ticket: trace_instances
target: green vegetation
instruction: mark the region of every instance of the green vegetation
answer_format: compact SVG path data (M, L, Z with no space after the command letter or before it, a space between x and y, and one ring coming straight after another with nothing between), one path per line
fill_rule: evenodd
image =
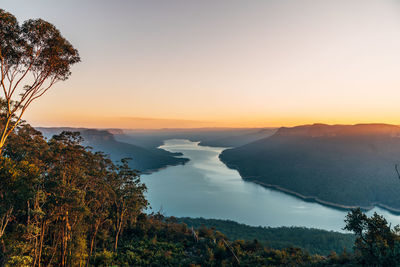
M65 130L79 131L84 139L83 144L92 147L94 151L100 151L106 153L115 162L122 158L128 158L133 159L128 162L129 167L143 173L152 171L172 165L185 164L189 159L176 157L178 154L155 148L147 148L115 140L114 134L113 134L106 130L101 130L78 128L36 128L46 136L50 137L55 134L58 134Z
M0 8L0 91L2 92L5 105L2 106L4 113L4 120L0 132L0 151L2 150L7 139L21 120L25 112L32 102L44 95L55 83L67 80L71 74L70 68L74 64L78 63L80 59L78 52L61 34L55 26L48 22L41 19L32 19L25 21L21 26L13 15Z
M195 231L196 235L194 235L192 229L181 223L176 223L173 219L167 218L163 218L159 215L147 217L143 216L131 230L126 235L130 237L126 242L123 242L118 253L101 252L96 255L93 261L94 265L100 265L105 263L120 266L267 266L275 266L279 265L284 266L292 266L316 264L328 262L319 256L312 256L298 248L289 248L282 250L276 250L267 248L255 240L250 242L240 241L229 242L224 235L217 231L203 227Z
M359 209L353 209L346 217L346 230L353 231L356 235L354 262L364 266L400 266L400 226L395 226L393 230L386 220L381 216L375 213L372 217L368 217Z
M122 161L120 165L115 165L101 153L92 153L79 144L82 140L78 133L64 132L55 136L47 142L42 137L40 133L27 125L21 125L16 132L11 135L3 151L0 164L0 237L2 248L1 258L4 263L10 266L27 262L31 265L52 264L66 266L78 265L90 258L97 247L106 247L117 250L120 237L125 227L139 216L147 203L143 195L145 188L136 173L129 169L126 161Z
M199 141L201 145L205 145L225 147L231 147L245 144L252 141L268 136L273 133L276 129L259 129L255 128L243 129L221 129L217 128L193 129L173 129L151 130L101 130L81 128L55 127L51 128L38 127L36 129L40 131L48 138L63 131L79 131L84 139L84 145L90 146L96 151L101 151L109 155L111 159L115 161L124 158L132 158L128 165L133 169L138 170L143 173L149 172L172 165L185 164L189 159L177 157L183 155L180 153L173 153L157 148L162 145L164 140L171 139L189 139L193 141Z
M143 194L146 189L135 172L130 169L124 159L118 166L101 153L88 151L79 143L83 140L77 132L63 132L46 141L40 132L23 123L10 136L0 159L0 259L1 265L10 266L165 266L332 266L339 264L356 264L364 261L364 254L359 253L352 255L345 251L339 255L333 251L324 257L308 254L312 247L306 243L318 242L321 235L330 236L327 232L315 230L304 231L302 237L300 228L294 231L285 228L271 229L261 228L254 232L238 224L234 225L248 238L231 241L223 234L217 230L203 226L192 228L171 218L165 218L159 214L147 215L142 212L148 204ZM252 239L255 235L259 236L262 242ZM379 237L366 242L378 242ZM331 249L336 244L331 244L324 251ZM280 249L271 248L271 246L288 247ZM308 250L293 247L297 245L301 246ZM228 228L219 222L222 229ZM282 235L280 244L277 235ZM390 251L391 255L397 255L395 251ZM234 235L232 239L240 238Z
M6 266L81 266L87 264L97 266L115 265L120 266L237 266L239 262L244 266L281 265L293 265L317 263L323 260L320 256L313 256L298 248L276 250L265 247L257 241L229 241L222 233L205 227L193 231L185 225L159 215L145 215L142 210L148 205L143 195L145 188L136 173L130 169L124 159L119 165L115 165L101 153L90 152L80 145L82 139L78 133L70 132L63 132L47 141L43 138L40 132L25 124L20 126L11 134L1 157L0 168L0 263Z
M345 251L339 255L333 250L339 250L328 232L311 230L279 228L274 230L266 228L250 229L238 224L233 224L238 230L227 231L228 226L220 221L217 226L237 240L231 241L222 233L215 229L204 226L192 228L171 218L165 218L159 214L147 215L142 212L148 204L143 194L146 189L135 172L130 169L124 159L117 166L100 152L93 153L80 144L83 140L77 132L63 132L46 141L39 132L26 124L20 124L8 139L0 158L0 264L7 266L219 266L330 266L342 265L355 266L374 261L376 265L398 263L398 233L390 229L386 221L376 215L372 218L368 218L360 212L349 214L346 228L355 232L357 237L355 255ZM327 243L318 238L324 235L332 244L325 248L320 247L321 252L332 249L331 254L322 256L312 255L306 250L318 249L316 245L306 244L320 241L322 246ZM188 224L193 225L194 220L186 219ZM300 246L305 249L293 247Z
M239 240L231 241L223 234L215 229L202 226L195 229L177 221L173 218L165 218L159 214L146 215L143 211L148 204L144 196L146 188L137 173L130 168L125 158L117 164L100 152L94 152L82 145L83 139L79 133L64 131L46 140L41 133L21 121L22 114L31 101L47 91L35 86L50 76L54 81L68 79L70 65L80 60L77 53L52 25L41 20L29 20L20 28L12 15L0 9L0 58L2 66L2 84L6 97L0 103L0 124L3 134L0 143L0 266L205 266L336 266L340 265L355 266L363 265L384 266L395 266L400 264L399 228L391 229L384 218L377 215L369 218L358 209L349 213L346 219L346 229L354 232L356 236L354 255L345 251L339 256L333 251L327 256L311 255L303 249L291 247L298 244L309 250L318 248L306 244L309 239L315 240L323 236L332 241L330 233L302 229L280 228L273 230L269 228L250 229L238 224L232 224L249 238L260 236L265 244L256 240L248 241ZM28 92L28 104L23 104L25 98L15 103L10 100L14 90L4 88L4 66L24 75L23 67L34 70L40 79L32 86L26 87L24 92ZM119 145L105 132L94 131L89 134L96 140L111 140L110 146L115 145L122 150L124 145ZM239 238L223 221L207 221L218 225L234 238ZM289 248L273 249L265 245L282 247L290 244L284 242L292 242ZM337 244L331 244L326 250L338 250ZM8 81L12 80L13 74L8 73ZM280 244L276 235L282 235ZM22 113L15 115L14 108ZM34 59L39 53L38 62Z
M299 196L311 200L315 198L339 206L361 206L368 209L377 204L385 205L387 207L400 210L400 200L399 196L400 184L394 167L400 160L400 127L391 125L378 125L331 126L327 125L312 125L289 128L282 128L274 135L237 148L225 150L220 156L221 160L230 167L238 170L243 178L249 181L254 181L269 186L279 186L282 190L286 189Z
M312 229L301 227L280 227L276 228L259 226L257 227L247 225L228 220L209 219L199 218L177 218L177 220L195 228L206 227L213 229L216 229L225 235L231 240L241 240L250 241L257 240L265 246L275 249L283 249L289 247L298 247L311 253L311 254L328 255L333 251L339 254L345 250L351 252L354 244L355 238L353 234L347 234L317 229Z
M150 130L124 130L124 133L115 134L116 139L120 141L140 146L146 148L154 148L162 145L164 140L171 139L187 139L194 142L200 142L200 145L219 147L235 147L246 144L259 139L267 137L274 133L277 129L273 128L237 128L200 128L196 129L172 129Z

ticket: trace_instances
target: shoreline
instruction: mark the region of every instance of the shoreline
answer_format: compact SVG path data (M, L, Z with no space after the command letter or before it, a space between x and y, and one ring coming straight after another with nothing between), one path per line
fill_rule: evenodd
M228 168L236 170L244 181L254 183L264 187L282 192L298 198L304 201L309 202L317 203L321 205L343 211L350 211L351 209L360 208L364 212L371 211L374 207L378 207L386 210L390 213L394 215L400 215L400 209L396 209L385 205L380 203L373 203L369 206L345 205L328 201L322 200L317 197L313 196L306 196L292 190L282 187L278 185L270 184L257 180L257 177L247 177L243 176L238 167L232 164L228 164L221 159L220 153L219 158Z
M346 205L336 203L322 200L317 197L311 196L305 196L299 193L282 187L277 185L269 184L259 181L255 179L247 178L242 178L243 180L255 183L265 187L277 190L296 197L302 199L303 201L310 202L318 203L325 206L331 207L336 209L348 211L352 209L359 208L364 212L372 210L375 206L386 210L391 213L395 215L400 215L400 209L396 209L392 208L380 203L372 203L372 205L368 206Z
M142 175L149 175L156 172L160 171L169 167L177 166L182 165L184 165L190 161L190 159L184 158L181 159L186 159L186 161L178 162L175 164L169 164L159 168L150 169L145 171L139 171L139 174Z
M161 167L147 170L139 173L141 175L149 175L156 172L160 171L169 167L184 165L190 161L190 159L189 158L185 158L183 153L179 152L173 152L160 148L161 145L157 147L154 149L159 149L175 155L170 155L174 158L177 159L181 159L183 160L174 164L168 164Z

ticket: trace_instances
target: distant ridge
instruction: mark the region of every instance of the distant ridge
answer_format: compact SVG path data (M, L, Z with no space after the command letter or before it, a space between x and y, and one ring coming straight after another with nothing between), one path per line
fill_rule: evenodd
M400 127L395 125L379 124L333 125L317 124L292 127L281 127L273 135L236 148L225 150L220 156L221 160L228 166L238 170L243 179L256 182L263 185L287 192L305 199L317 201L323 204L342 208L358 206L369 209L377 205L396 212L400 212L400 182L395 171L395 165L400 163Z
M80 132L93 130L96 131L105 131L114 135L117 134L124 134L124 130L123 129L113 128L103 128L95 129L97 128L92 128L76 127L78 128L72 127L36 127L34 128L40 131L41 131L44 136L49 137L50 137L55 134L62 133L60 132L65 131Z
M335 125L319 124L305 125L287 128L288 127L282 127L277 130L276 135L283 136L308 136L312 137L335 136L346 136L369 135L381 135L396 136L400 136L400 127L395 125L385 124L366 124L344 125Z
M119 134L124 132L122 130L116 129L99 130L97 129L75 128L64 127L56 128L45 128L39 127L35 129L40 131L48 138L63 131L78 131L84 139L83 145L90 146L96 151L101 151L109 155L113 161L118 161L124 158L132 158L129 162L130 167L144 173L148 173L172 165L185 164L189 159L174 157L178 155L178 154L159 149L144 148L136 145L118 141L114 137L113 133Z

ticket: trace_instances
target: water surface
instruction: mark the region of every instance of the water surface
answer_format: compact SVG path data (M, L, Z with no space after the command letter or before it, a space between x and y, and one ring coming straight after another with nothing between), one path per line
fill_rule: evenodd
M143 175L142 180L148 187L147 197L154 212L161 210L165 216L188 217L198 217L222 219L228 219L254 226L301 226L340 231L344 226L345 211L335 209L315 203L307 202L293 196L249 182L245 182L236 170L229 169L218 158L219 154L227 148L199 146L197 142L192 142L188 140L175 139L165 141L161 148L173 152L180 152L191 161L184 165L172 166L149 175ZM385 216L393 225L400 224L400 216L396 216L380 208L375 208L367 214L375 212Z

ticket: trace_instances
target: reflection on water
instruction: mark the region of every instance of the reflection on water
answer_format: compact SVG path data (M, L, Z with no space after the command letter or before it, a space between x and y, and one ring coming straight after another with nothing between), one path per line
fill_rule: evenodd
M173 152L181 152L190 160L186 165L172 166L149 175L143 175L142 180L148 187L147 197L153 210L157 212L161 209L165 216L188 217L198 217L222 219L228 219L254 226L301 226L340 231L344 225L345 211L338 210L315 203L306 202L293 196L248 182L243 181L237 171L229 169L219 160L218 156L225 148L199 146L197 142L193 142L186 140L167 140L161 148ZM376 208L368 213L376 212L385 216L393 225L400 224L400 216L393 215L382 209Z

